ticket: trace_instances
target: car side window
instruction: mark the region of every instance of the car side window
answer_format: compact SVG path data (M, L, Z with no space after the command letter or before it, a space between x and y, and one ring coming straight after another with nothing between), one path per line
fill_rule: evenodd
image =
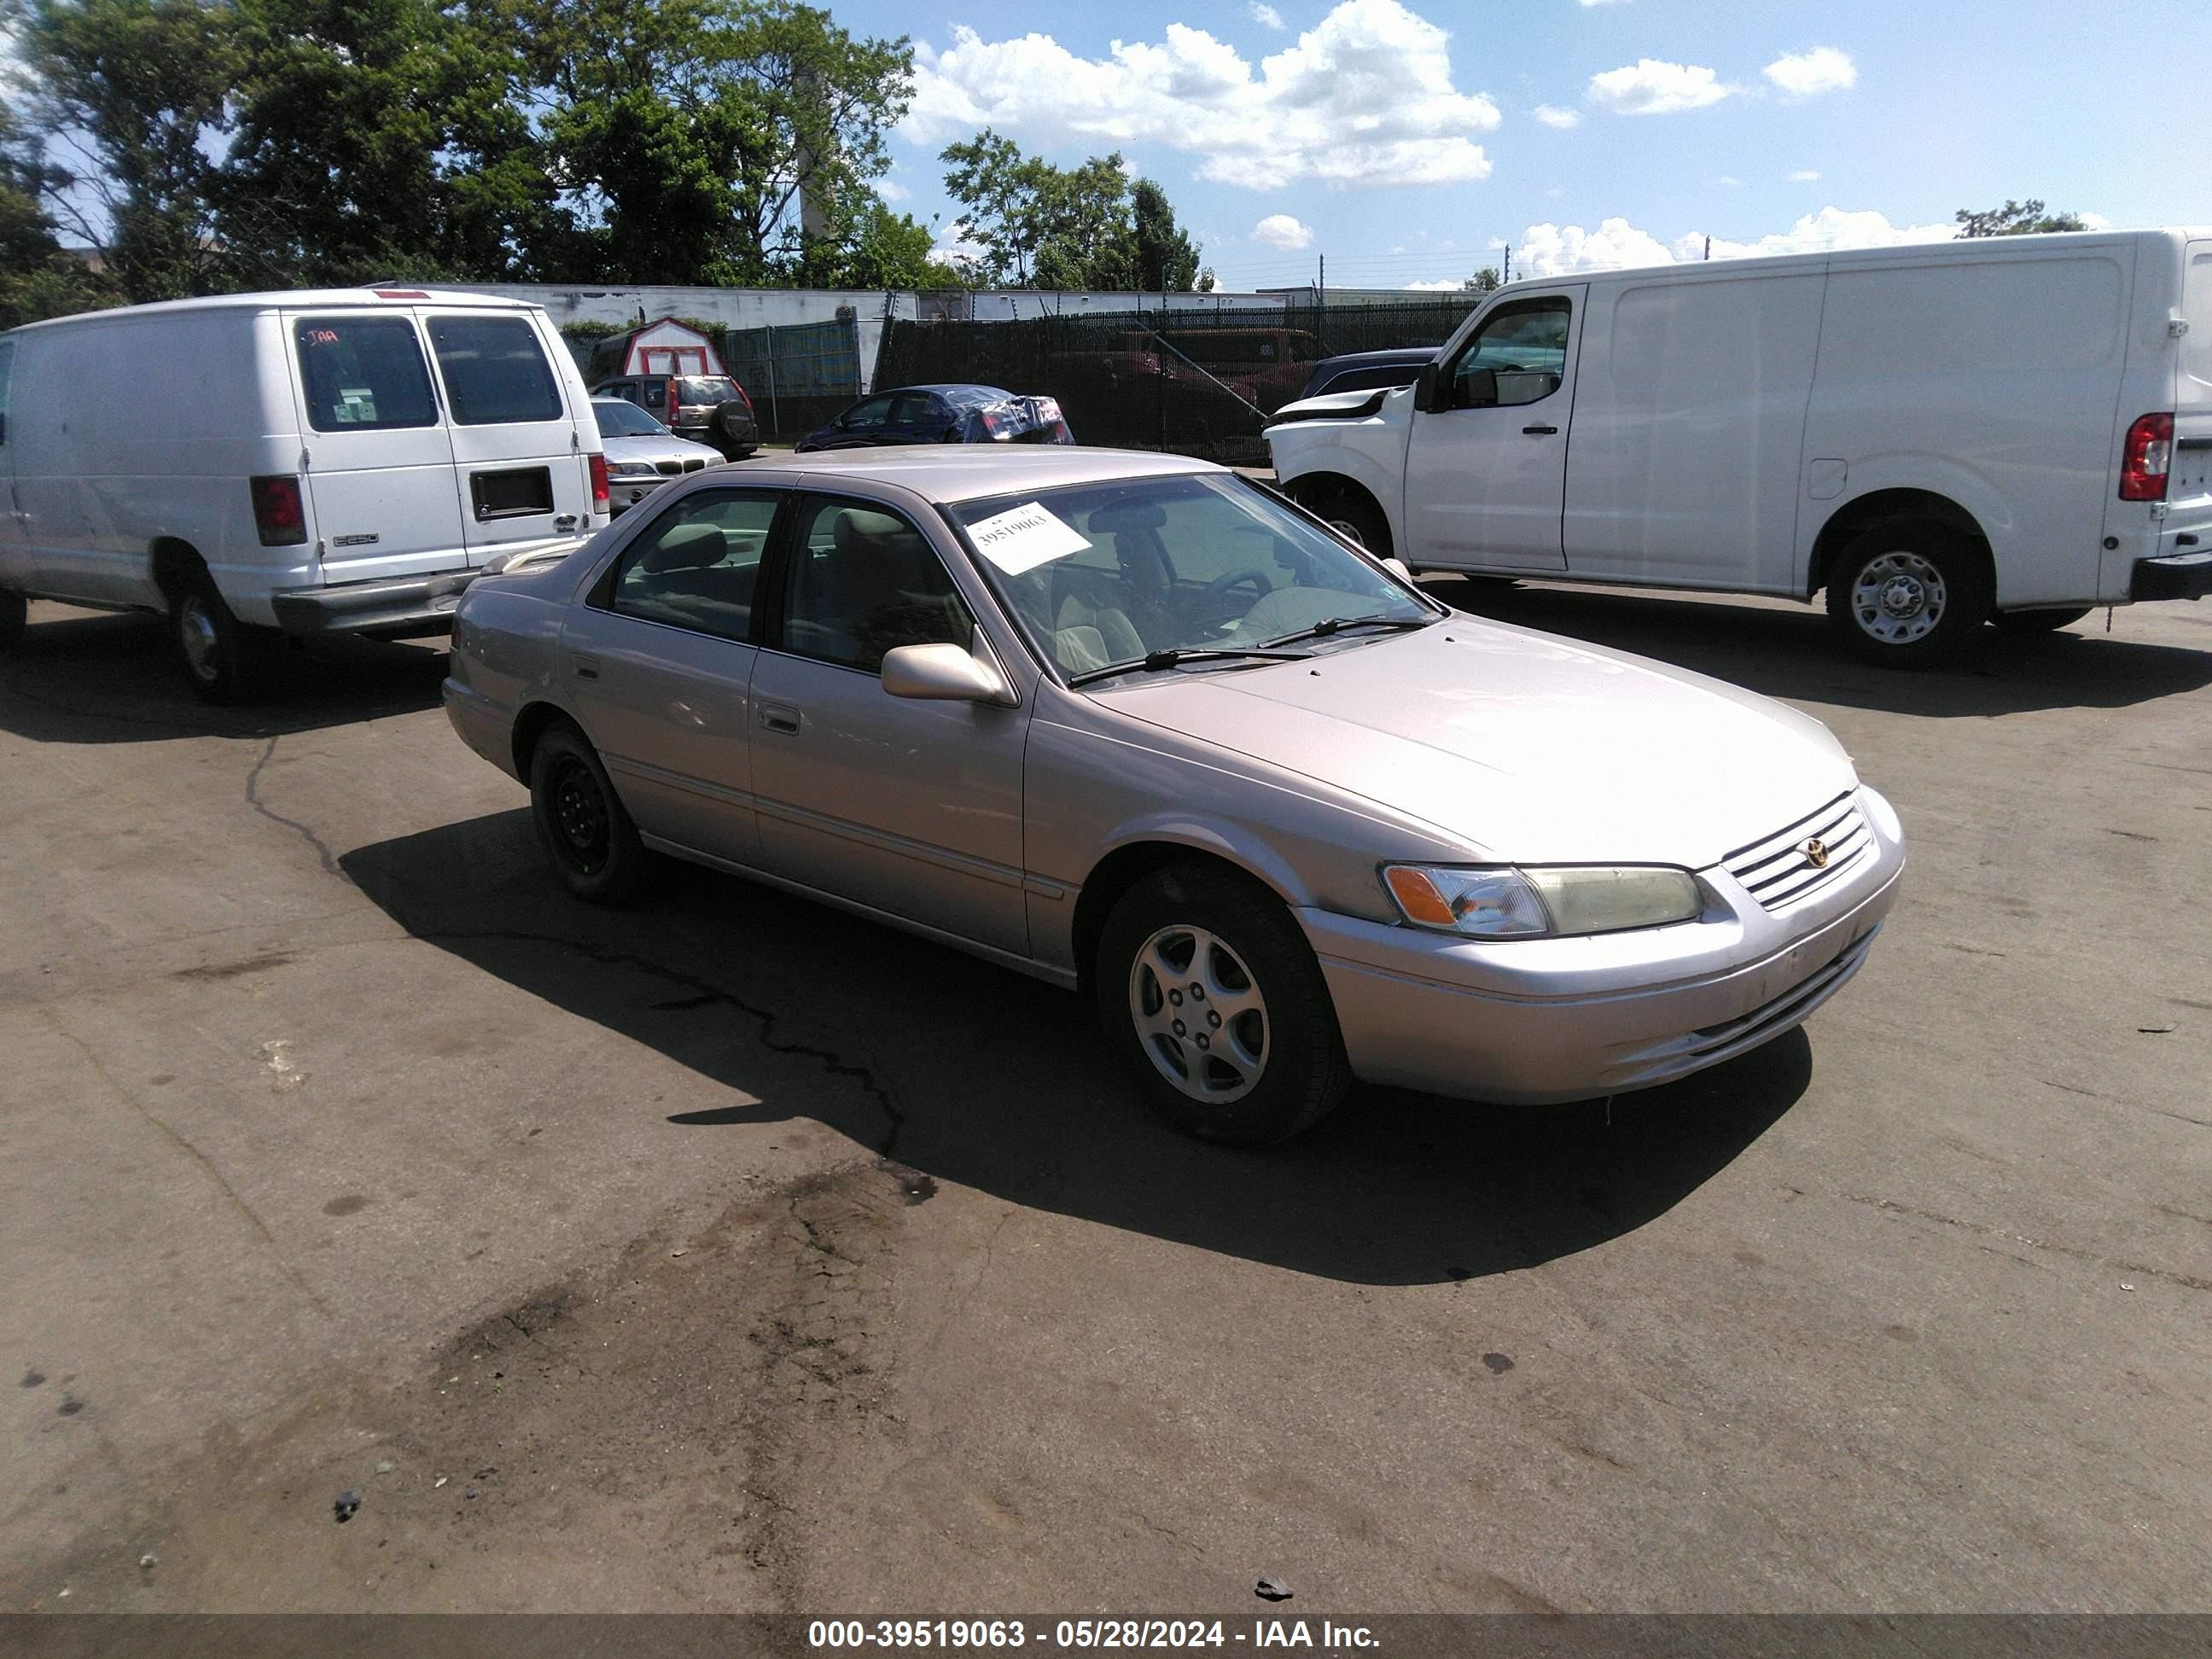
M295 350L310 424L319 433L425 427L437 423L438 412L414 322L403 317L301 319L294 325Z
M624 615L740 641L750 639L758 571L781 498L776 492L708 490L687 495L669 507L624 553L602 592L602 607Z
M667 381L653 378L641 382L642 406L651 410L665 412L667 409Z
M921 532L902 516L869 501L811 496L801 508L799 531L793 544L782 636L783 647L794 653L873 673L887 652L902 645L945 642L970 647L974 624L945 568Z
M1543 296L1501 306L1489 315L1463 350L1453 370L1451 408L1516 407L1537 402L1558 391L1563 378L1571 312L1571 301L1564 296Z
M886 423L892 399L888 397L867 398L852 406L840 420L838 423L847 430L866 430L878 428Z
M892 400L889 424L904 427L924 427L933 424L936 409L936 398L927 393L901 394Z

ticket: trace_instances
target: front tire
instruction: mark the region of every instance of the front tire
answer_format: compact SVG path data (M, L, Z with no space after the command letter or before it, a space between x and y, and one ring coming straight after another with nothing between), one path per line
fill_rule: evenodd
M531 756L530 779L533 823L546 858L570 894L592 903L619 904L635 894L647 871L648 854L592 745L574 726L562 723L550 726L540 737Z
M186 678L198 697L212 706L228 706L247 700L253 689L253 632L236 618L204 570L195 570L181 585L173 598L170 617L173 641Z
M1923 520L1896 520L1861 531L1839 553L1827 576L1826 604L1829 617L1849 648L1869 662L1900 668L1920 669L1952 659L1975 636L1993 610L1984 562L1967 538L1943 523Z
M1309 510L1339 532L1354 541L1376 558L1388 558L1394 553L1389 524L1379 507L1362 491L1339 488L1300 499Z
M1352 1077L1327 984L1308 942L1279 899L1249 878L1196 862L1171 866L1142 878L1118 901L1103 927L1093 976L1097 1008L1109 1040L1149 1106L1172 1126L1198 1138L1232 1146L1257 1146L1281 1141L1310 1126L1339 1103Z

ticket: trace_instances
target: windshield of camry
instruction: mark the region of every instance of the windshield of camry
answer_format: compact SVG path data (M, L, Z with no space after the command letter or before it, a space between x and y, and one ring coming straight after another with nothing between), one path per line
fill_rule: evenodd
M1176 654L1255 650L1352 629L1353 623L1404 628L1425 623L1443 613L1253 485L1234 477L1202 475L1120 481L999 497L948 508L965 530L982 571L1035 643L1067 676L1082 676Z

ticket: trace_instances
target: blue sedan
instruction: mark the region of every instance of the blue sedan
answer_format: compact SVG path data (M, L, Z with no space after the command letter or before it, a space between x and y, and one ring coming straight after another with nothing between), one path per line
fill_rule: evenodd
M830 423L808 434L794 447L800 453L858 447L960 442L1072 444L1075 441L1056 399L1048 397L1022 397L988 385L939 383L880 392L855 402Z

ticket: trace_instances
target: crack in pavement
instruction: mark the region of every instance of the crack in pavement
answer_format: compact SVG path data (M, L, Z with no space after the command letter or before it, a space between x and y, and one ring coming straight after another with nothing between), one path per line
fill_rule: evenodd
M258 793L261 775L274 756L283 733L270 736L262 754L249 774L245 787L245 800L258 815L291 830L302 837L317 853L325 873L343 879L346 878L328 844L307 824L278 813L262 802Z
M1839 1194L1848 1200L1887 1212L1915 1218L1956 1228L1988 1238L2003 1240L2115 1270L2141 1274L2199 1291L2212 1291L2212 1280L2148 1264L2106 1256L2081 1249L2041 1240L2000 1228L1912 1206L1886 1199L1846 1192Z

